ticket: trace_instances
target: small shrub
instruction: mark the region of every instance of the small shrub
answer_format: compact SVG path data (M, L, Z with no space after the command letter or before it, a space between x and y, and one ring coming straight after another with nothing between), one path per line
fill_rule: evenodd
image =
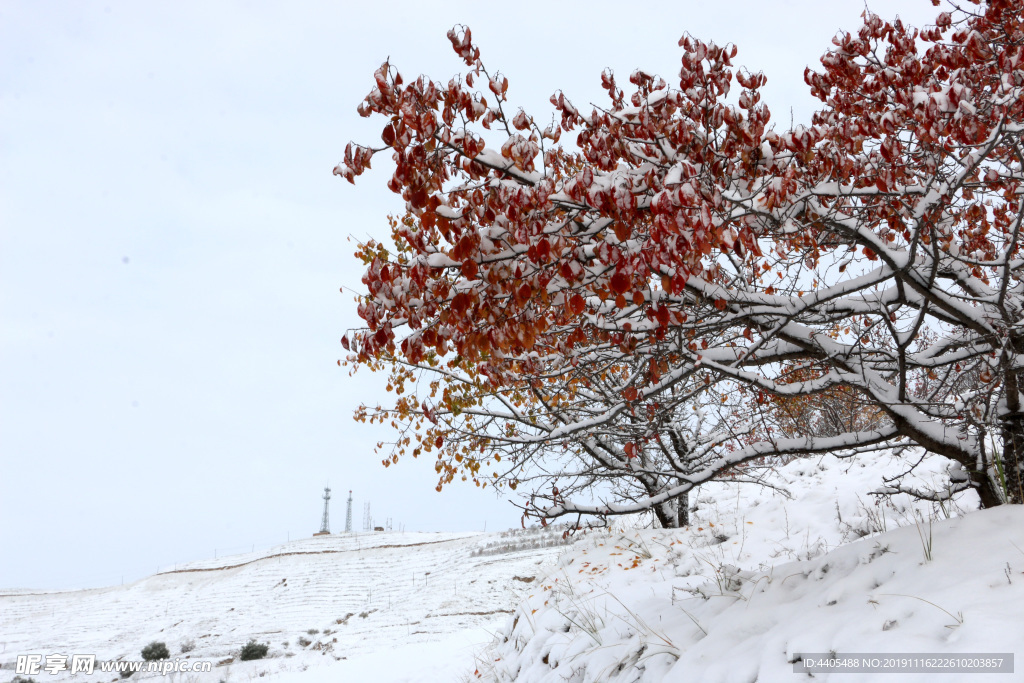
M307 632L308 635L315 635L319 633L319 631L320 630L311 628Z
M261 644L256 642L255 639L251 639L247 644L242 647L238 658L243 661L262 659L267 655L269 648L268 644Z
M195 641L191 639L187 639L181 643L180 647L181 653L188 653L194 650L195 646Z
M11 683L36 683L35 679L29 677L27 678L23 677L19 675L17 675L12 679Z
M125 669L120 672L121 679L122 678L128 678L132 676L134 672L130 669Z
M310 645L312 641L304 637L300 636L297 641L300 646L302 647L306 647Z
M170 655L170 653L165 643L156 641L153 641L142 649L141 654L142 658L147 661L154 661L168 659Z

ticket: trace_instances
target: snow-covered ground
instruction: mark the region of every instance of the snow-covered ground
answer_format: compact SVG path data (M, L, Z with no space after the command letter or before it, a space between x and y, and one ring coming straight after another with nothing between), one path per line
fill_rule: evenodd
M187 657L221 663L211 674L185 677L189 680L235 680L249 676L322 669L329 662L341 668L379 666L391 676L406 670L417 675L421 666L472 669L472 648L488 641L503 617L511 613L518 595L561 550L559 533L518 532L477 534L435 533L384 533L324 536L295 541L266 551L185 565L122 587L46 593L0 590L0 682L12 679L18 654L95 654L98 660L138 660L142 647L155 640L166 643L173 658L185 657L181 645L194 644ZM238 650L251 638L270 645L268 660L238 662ZM37 681L59 681L71 677L65 672L35 676ZM96 674L74 678L99 681L113 674ZM424 680L450 680L446 674L425 674ZM158 676L139 673L131 680L157 680ZM381 674L366 680L389 680Z
M679 530L633 529L625 525L584 535L571 547L530 547L558 540L558 533L337 535L298 541L261 553L193 564L122 587L53 593L0 592L0 682L12 679L17 654L88 653L103 659L138 659L140 649L152 640L165 641L176 659L183 643L195 642L189 658L221 663L210 675L137 675L131 680L236 681L259 677L291 683L349 680L385 681L719 681L731 683L812 680L792 670L800 653L1011 653L1024 658L1024 509L1018 506L975 512L971 498L940 506L899 496L881 501L870 495L884 476L899 473L908 461L882 451L847 461L831 457L798 460L776 470L766 487L749 483L715 483L695 493L691 527ZM1024 661L1016 661L1013 674L817 673L813 681L1024 681ZM271 644L268 660L238 662L237 649L251 638ZM941 485L944 463L937 459L919 472L918 479ZM75 680L115 682L115 674L92 674ZM36 675L39 683L68 676Z
M712 484L700 490L694 523L686 530L628 530L592 535L574 546L501 629L493 645L480 656L484 679L528 681L686 681L741 683L809 680L807 674L793 673L800 653L1013 653L1024 658L1024 508L1015 506L970 513L977 503L968 497L951 506L917 502L903 495L882 502L864 493L879 488L882 474L896 474L907 463L885 451L846 461L831 457L798 460L778 470L771 480L780 491L749 484ZM813 680L856 681L1024 681L1024 661L1017 661L1013 674L816 673ZM943 460L937 459L921 470L919 480L941 485Z

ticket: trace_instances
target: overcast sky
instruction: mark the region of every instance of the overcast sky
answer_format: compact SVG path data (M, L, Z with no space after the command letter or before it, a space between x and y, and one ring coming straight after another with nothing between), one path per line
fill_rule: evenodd
M383 376L351 376L337 367L342 333L359 322L347 287L360 290L361 270L348 237L385 236L385 216L402 206L385 188L389 170L381 163L352 186L330 174L349 140L377 142L382 123L360 119L354 110L372 84L372 71L388 57L408 78L423 73L445 82L463 67L444 35L457 22L469 25L489 67L510 78L510 99L542 120L549 116L548 95L560 88L579 106L603 100L599 72L611 66L624 86L637 66L676 79L682 33L739 46L738 63L768 75L765 97L779 129L808 120L816 106L802 78L840 28L857 29L863 0L750 1L441 3L293 2L1 2L0 7L0 587L71 588L125 582L184 561L237 552L309 535L319 529L324 484L333 486L332 529L343 530L346 490L354 490L354 525L360 529L366 501L377 523L425 531L502 529L520 523L515 507L464 484L438 494L431 462L404 462L385 471L372 445L387 435L350 419L357 402L382 397ZM885 0L876 11L921 26L938 12L928 0Z

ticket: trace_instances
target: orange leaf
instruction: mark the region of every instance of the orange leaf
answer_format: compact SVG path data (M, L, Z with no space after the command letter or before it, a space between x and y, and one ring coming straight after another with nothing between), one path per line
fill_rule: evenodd
M568 305L570 312L578 316L585 308L585 302L583 298L580 294L576 293L569 299Z

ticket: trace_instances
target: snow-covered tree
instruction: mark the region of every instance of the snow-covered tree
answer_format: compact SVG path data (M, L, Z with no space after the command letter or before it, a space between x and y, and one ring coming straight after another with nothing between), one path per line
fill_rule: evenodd
M385 118L381 147L350 145L335 172L352 181L384 150L397 161L389 187L407 201L407 215L393 221L393 243L361 245L367 291L358 311L367 326L344 337L351 363L391 372L397 405L359 414L405 426L391 462L405 452L437 451L441 485L457 475L516 483L515 455L503 473L486 464L530 442L529 462L554 476L578 476L591 463L617 458L629 483L615 501L585 502L559 491L534 490L533 512L542 516L631 512L676 499L699 484L764 456L844 451L911 443L959 463L943 496L974 487L985 506L1024 502L1024 406L1020 384L1024 360L1024 261L1020 241L1024 177L1024 21L1019 3L993 0L973 11L955 8L921 31L866 12L860 30L837 36L819 71L804 76L823 106L808 125L777 132L758 93L765 77L732 67L737 51L685 36L678 85L639 70L629 77L634 91L627 97L610 71L601 74L609 103L585 114L560 92L551 98L558 118L548 127L508 103L508 80L486 69L466 27L448 35L469 72L444 84L422 77L408 84L389 63L382 66L360 112ZM765 415L793 399L855 403L855 419L834 419L827 429L775 429ZM680 396L704 405L717 390L729 408L725 417L690 428ZM676 425L685 425L691 459L681 468L668 465L666 445ZM640 471L670 483L646 492ZM425 379L433 396L412 388ZM560 140L575 131L575 146Z
M537 501L563 502L587 495L601 500L586 508L573 507L572 512L602 515L626 514L649 507L661 526L668 528L687 523L686 493L691 487L732 470L737 463L725 454L742 448L754 430L741 402L709 374L684 364L658 391L644 398L639 387L645 383L650 362L637 353L624 359L617 349L612 353L591 352L583 362L549 362L541 376L521 376L499 385L483 380L459 356L442 364L434 353L417 365L398 357L389 357L383 365L392 368L390 387L401 395L393 406L360 407L356 419L391 424L399 430L399 440L379 446L388 450L385 466L398 462L401 455L437 451L438 490L457 477L513 490L530 499L523 511L532 515ZM741 476L749 478L754 470L751 462Z

